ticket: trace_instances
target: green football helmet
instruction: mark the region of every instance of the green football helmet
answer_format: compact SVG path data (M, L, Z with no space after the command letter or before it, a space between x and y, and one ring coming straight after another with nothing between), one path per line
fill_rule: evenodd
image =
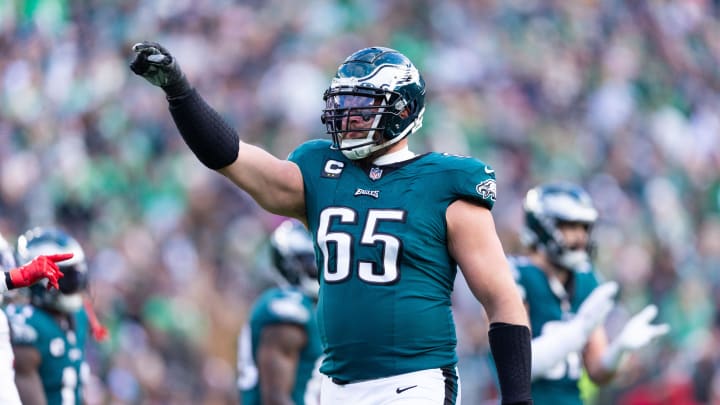
M525 245L545 252L552 263L561 268L574 271L588 271L591 267L591 262L595 247L591 237L592 228L598 217L598 213L593 204L590 196L584 189L577 185L569 183L550 183L533 188L527 192L523 206L525 214L525 222L522 234L522 240ZM583 249L573 249L565 244L561 233L557 227L563 223L579 223L587 226L588 242Z
M327 107L323 110L321 118L333 140L333 148L341 150L346 157L355 160L365 158L375 152L393 145L421 127L425 108L425 82L417 69L407 57L393 49L381 47L368 47L360 50L347 57L338 69L323 97ZM365 122L373 121L368 127L361 129L348 129L348 122L351 117L359 117ZM350 132L366 132L366 137L346 140L345 135Z
M317 267L314 252L314 245L311 235L306 229L303 224L296 220L284 220L273 232L270 239L272 260L275 270L282 276L280 283L296 286L313 299L317 297L319 288Z
M29 230L19 237L16 250L18 262L24 264L41 255L48 255L64 253L73 253L73 257L68 260L58 263L59 269L63 272L64 276L58 280L60 290L47 290L47 279L30 287L30 300L33 305L67 313L72 313L80 309L83 303L82 293L86 290L88 282L88 271L84 251L78 241L62 230L54 228L42 228L38 227Z

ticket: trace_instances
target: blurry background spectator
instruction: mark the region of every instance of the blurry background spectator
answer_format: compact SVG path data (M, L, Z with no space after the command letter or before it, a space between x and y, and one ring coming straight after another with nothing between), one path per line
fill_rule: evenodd
M132 43L147 39L161 42L177 55L193 84L250 142L262 144L281 157L305 139L326 136L319 120L323 92L342 57L359 48L376 44L396 48L408 55L425 74L429 91L425 128L410 138L415 152L434 150L478 156L498 170L498 202L493 212L508 253L517 250L523 192L542 181L567 179L586 185L600 209L598 268L603 275L622 283L621 306L611 317L609 326L652 301L660 306L659 322L669 322L674 329L666 339L631 360L626 376L596 393L597 403L681 403L669 395L682 395L686 404L720 401L720 292L720 40L717 2L706 0L628 1L614 0L552 1L530 0L309 0L304 2L209 0L0 0L0 187L1 233L8 236L33 225L59 224L78 237L90 257L92 292L100 316L110 327L111 339L88 352L96 377L90 393L89 403L223 404L235 402L234 337L247 315L248 305L261 290L267 234L279 223L221 177L199 165L178 136L162 102L127 68ZM478 404L494 395L486 363L486 329L476 306L467 305L462 288L456 295L464 401Z

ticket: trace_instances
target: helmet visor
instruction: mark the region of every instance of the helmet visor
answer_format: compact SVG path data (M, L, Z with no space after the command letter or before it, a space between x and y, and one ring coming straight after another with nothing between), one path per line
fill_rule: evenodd
M362 108L371 108L378 105L379 100L375 97L372 97L360 95L334 95L327 98L327 108L339 109Z
M59 267L64 276L58 280L60 292L64 294L72 294L84 290L87 285L87 272L85 268L81 268L81 266L85 266L84 262L72 265L64 266L60 265Z

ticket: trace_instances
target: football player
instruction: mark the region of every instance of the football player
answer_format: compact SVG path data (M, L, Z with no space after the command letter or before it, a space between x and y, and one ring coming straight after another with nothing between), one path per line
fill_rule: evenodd
M15 355L15 382L23 404L82 404L81 388L83 377L87 372L84 360L84 347L88 333L88 321L83 308L83 293L87 284L87 269L84 251L75 239L63 231L55 228L36 228L28 231L18 238L16 254L19 262L27 262L30 258L42 255L52 255L62 252L72 252L72 258L58 264L63 274L57 290L48 290L42 282L30 287L30 305L8 305L7 312L12 328L12 342Z
M63 276L55 262L70 259L72 254L66 254L46 256L41 256L22 267L16 268L14 253L5 239L0 234L0 270L4 273L0 279L0 303L2 303L2 294L7 291L29 286L43 279L47 279L48 287L58 288L58 279ZM0 404L15 405L21 404L14 381L14 357L11 345L9 325L4 311L0 310Z
M654 325L650 323L657 313L657 308L651 304L630 319L616 338L609 344L602 323L614 305L614 299L619 287L615 282L599 283L591 262L594 248L592 229L599 215L588 193L578 186L570 183L553 183L539 186L530 190L524 201L525 223L522 241L530 248L529 256L512 257L517 282L528 309L533 336L532 349L532 396L535 404L581 404L578 381L584 368L591 380L597 384L607 383L614 376L624 352L638 349L669 330L668 325Z
M399 51L382 47L369 47L354 52L342 62L323 97L326 104L321 116L331 138L304 142L284 161L258 147L246 143L188 82L175 58L158 43L145 42L134 45L135 57L129 66L134 72L165 91L172 117L184 140L202 163L226 176L270 212L295 218L306 224L314 239L320 282L317 320L323 345L321 400L323 404L451 404L459 402L455 326L452 318L450 297L458 263L475 296L481 301L492 324L488 335L497 366L504 403L530 404L530 336L526 311L514 283L490 211L496 199L495 171L477 159L438 153L416 154L408 148L408 136L421 127L425 110L425 82L415 65Z
M319 382L318 361L323 354L315 314L315 305L318 293L317 269L312 239L303 224L295 220L285 220L272 234L270 244L273 266L280 286L265 291L254 304L248 321L242 330L238 340L238 383L242 405L279 404L299 404L311 405L319 403Z

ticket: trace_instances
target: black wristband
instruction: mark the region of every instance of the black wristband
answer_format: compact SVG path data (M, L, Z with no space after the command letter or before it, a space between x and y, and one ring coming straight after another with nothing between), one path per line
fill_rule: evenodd
M10 274L10 272L6 272L4 273L5 279L5 283L8 291L15 288L14 282L13 284Z
M217 170L232 164L237 158L239 150L239 137L235 131L212 107L208 105L194 88L177 97L168 97L170 111L178 130L189 147L202 163L210 169Z
M531 338L529 328L525 326L497 322L491 324L488 332L490 347L496 366L502 401L504 405L515 404L519 405L532 404L531 385Z

